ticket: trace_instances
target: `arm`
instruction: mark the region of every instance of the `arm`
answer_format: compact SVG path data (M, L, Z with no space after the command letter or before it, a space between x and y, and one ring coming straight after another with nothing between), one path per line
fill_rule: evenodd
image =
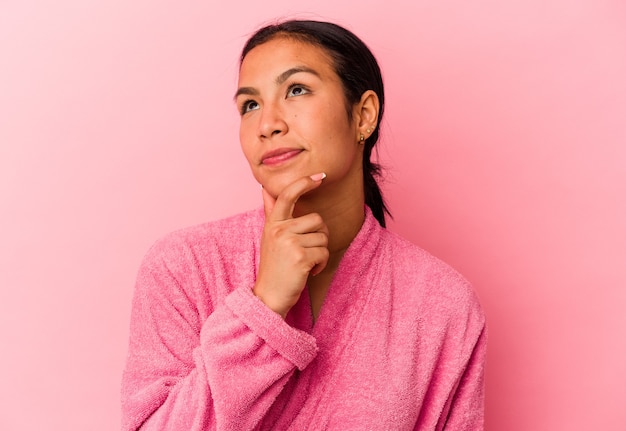
M154 251L147 258L139 272L132 311L129 354L123 378L122 397L123 430L211 430L253 430L266 413L296 368L304 368L316 355L315 340L307 334L291 327L254 297L249 287L242 287L229 294L223 304L218 305L204 322L199 322L196 305L169 270L158 253Z
M482 431L484 428L484 370L486 355L487 340L486 327L483 322L478 338L474 344L470 346L469 353L466 357L465 367L461 376L457 389L452 398L447 420L443 430L466 431Z
M185 290L199 282L186 280L179 282L193 272L194 262L172 274L157 251L145 262L139 274L132 313L130 351L122 389L124 430L158 430L167 429L200 431L213 429L253 430L265 415L296 368L304 369L316 354L317 348L313 337L288 325L283 319L300 296L310 271L322 270L328 257L326 226L313 214L293 218L293 208L301 195L320 185L323 175L300 178L290 185L275 199L264 192L266 221L261 243L260 264L253 294L253 286L243 286L230 293L223 304L217 305L205 322L198 322L198 307L204 306L203 300L192 300L193 294ZM182 254L170 256L174 266L184 259ZM215 256L218 265L223 256Z

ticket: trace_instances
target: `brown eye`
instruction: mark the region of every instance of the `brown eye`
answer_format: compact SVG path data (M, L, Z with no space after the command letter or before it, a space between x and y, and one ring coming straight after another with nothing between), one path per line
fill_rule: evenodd
M255 101L251 100L248 100L242 104L241 110L241 114L244 114L251 111L255 110L259 108L259 104Z
M309 93L308 89L302 85L298 84L294 84L289 87L287 94L287 97L291 97L298 96Z

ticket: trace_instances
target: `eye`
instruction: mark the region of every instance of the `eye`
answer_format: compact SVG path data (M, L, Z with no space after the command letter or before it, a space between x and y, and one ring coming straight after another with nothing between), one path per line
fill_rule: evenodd
M259 109L259 105L256 101L252 100L246 100L246 101L242 103L240 108L240 112L242 115L248 112Z
M298 96L310 93L310 92L304 85L298 84L293 84L289 86L287 93L287 97L291 97Z

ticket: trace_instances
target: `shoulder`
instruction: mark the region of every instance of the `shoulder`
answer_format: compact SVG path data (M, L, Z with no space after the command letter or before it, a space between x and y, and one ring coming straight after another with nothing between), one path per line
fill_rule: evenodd
M169 233L158 239L151 248L159 252L164 253L182 248L189 248L200 247L209 243L214 246L217 243L224 246L236 246L241 240L255 235L263 225L263 218L261 210L252 210L224 218L180 229Z
M155 241L144 256L143 266L165 265L173 269L179 266L187 266L192 261L200 261L207 262L207 258L239 253L245 250L253 249L258 240L263 224L263 210L255 209L221 219L183 228L169 233Z
M188 316L190 320L196 319L195 314L205 317L211 313L215 304L219 302L238 285L250 284L254 277L257 252L264 218L262 210L254 210L217 220L184 228L167 234L155 242L146 253L139 268L135 285L135 297L153 304L190 304L195 311Z
M427 251L394 233L385 229L382 236L385 263L391 268L394 285L404 299L436 318L438 316L444 319L452 319L471 314L480 322L484 322L484 314L475 290L466 278L450 265Z

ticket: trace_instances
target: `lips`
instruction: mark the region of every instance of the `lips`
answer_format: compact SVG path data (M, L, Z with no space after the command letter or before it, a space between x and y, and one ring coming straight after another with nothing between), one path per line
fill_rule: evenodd
M281 164L295 157L303 151L302 149L288 148L281 148L279 149L273 150L266 153L262 155L261 162L262 164L268 166L276 166Z

